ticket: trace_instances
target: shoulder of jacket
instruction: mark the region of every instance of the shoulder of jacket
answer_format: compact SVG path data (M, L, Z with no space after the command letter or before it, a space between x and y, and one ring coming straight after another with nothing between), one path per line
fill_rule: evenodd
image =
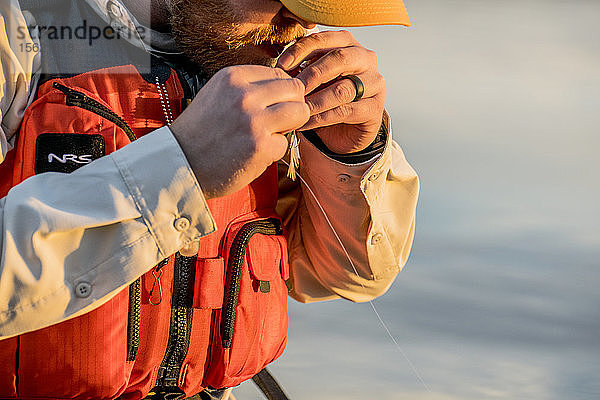
M32 38L29 28L35 25L35 21L30 13L21 9L21 1L15 0L0 1L0 136L0 143L1 151L0 155L4 156L11 147L14 135L20 125L24 110L27 106L35 91L36 83L39 77L41 58L39 40Z

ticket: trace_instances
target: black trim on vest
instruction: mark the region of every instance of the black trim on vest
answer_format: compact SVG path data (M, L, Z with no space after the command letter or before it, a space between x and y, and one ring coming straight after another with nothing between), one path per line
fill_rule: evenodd
M151 59L151 69L149 73L144 73L138 69L138 71L140 74L148 83L155 84L157 83L156 79L158 78L158 83L163 84L168 80L171 75L171 68L159 58L152 56Z

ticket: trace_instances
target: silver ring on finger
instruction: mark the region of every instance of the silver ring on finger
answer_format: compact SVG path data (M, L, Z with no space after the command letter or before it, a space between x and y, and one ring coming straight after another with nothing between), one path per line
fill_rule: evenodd
M348 75L344 77L352 81L354 85L356 90L356 94L352 102L356 102L360 100L364 95L365 91L365 87L363 82L362 81L358 76L354 75Z

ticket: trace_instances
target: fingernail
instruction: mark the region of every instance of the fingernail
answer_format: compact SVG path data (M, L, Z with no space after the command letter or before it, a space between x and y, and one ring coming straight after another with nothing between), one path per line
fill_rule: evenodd
M291 66L294 58L286 54L281 56L278 61L278 65L285 70L287 70Z
M306 98L305 97L305 102L307 105L309 109L311 116L313 115L313 111L315 108L314 104L310 103L312 102Z
M296 79L300 80L302 82L305 87L305 94L308 94L309 93L308 89L306 85L307 85L307 81L306 83L302 78L302 77L297 76Z

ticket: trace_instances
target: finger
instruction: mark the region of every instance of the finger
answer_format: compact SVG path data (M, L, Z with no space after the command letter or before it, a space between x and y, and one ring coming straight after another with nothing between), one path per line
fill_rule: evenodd
M282 79L259 81L250 84L250 91L246 94L247 100L251 104L255 104L263 108L279 103L286 102L304 102L305 87L301 80L294 78Z
M289 70L295 68L302 63L305 59L314 57L314 52L326 52L339 47L346 47L356 45L357 41L351 33L347 31L325 31L309 35L300 39L284 51L279 58L277 65L285 70Z
M233 66L222 69L218 74L223 74L231 84L238 85L266 80L289 79L292 77L280 68L274 68L257 65L239 65L237 66Z
M356 46L355 47L341 48L334 49L316 61L309 65L295 77L303 81L306 87L306 93L310 93L323 84L329 82L342 75L347 75L351 74L358 75L371 69L376 69L377 62L375 53L362 47Z
M290 76L295 77L305 68L313 62L320 58L327 53L334 49L327 49L322 52L317 52L313 53L310 58L305 59L302 63L293 69L286 71Z
M315 115L335 108L343 104L347 104L352 102L356 96L357 92L355 84L350 79L342 78L334 83L306 97L306 101L311 111L311 115ZM365 87L365 92L362 98L369 98L385 92L385 83L382 76L378 74L363 74L357 77L362 80Z
M300 130L307 130L340 124L356 125L366 123L370 121L381 121L382 105L380 100L377 96L353 103L345 104L330 110L311 116L309 120Z
M277 133L271 136L268 143L269 149L267 149L271 155L271 159L273 162L277 161L281 159L286 155L288 148L289 144L287 138L283 134Z
M296 130L306 124L310 118L310 113L307 103L303 102L285 102L272 105L266 108L260 120L268 129L270 133L285 133Z

